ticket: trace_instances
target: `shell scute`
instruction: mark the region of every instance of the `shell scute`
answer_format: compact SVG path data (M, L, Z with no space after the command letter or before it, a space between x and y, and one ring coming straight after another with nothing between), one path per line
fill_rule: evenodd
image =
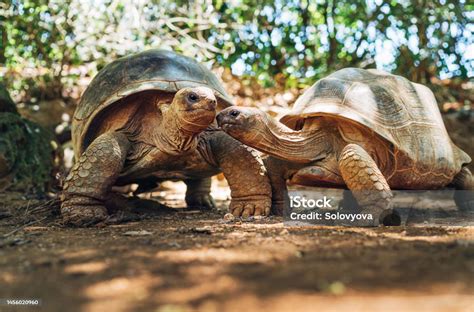
M93 140L93 136L87 134L92 122L101 111L126 97L136 93L148 90L155 90L167 92L175 92L182 88L198 86L206 86L213 90L218 100L218 110L233 105L233 99L227 94L222 85L213 73L195 60L171 51L152 49L123 57L108 64L95 76L82 96L74 115L72 129L73 144L76 152L76 158L85 149L87 144Z
M439 172L453 175L460 170L461 166L472 161L469 156L452 143L445 127L436 101L432 91L422 85L411 82L405 78L376 70L365 70L354 68L347 68L338 71L318 81L299 97L290 113L282 117L281 122L293 129L302 124L305 119L318 116L327 117L337 120L342 124L349 122L357 124L372 131L389 142L411 160L421 172Z

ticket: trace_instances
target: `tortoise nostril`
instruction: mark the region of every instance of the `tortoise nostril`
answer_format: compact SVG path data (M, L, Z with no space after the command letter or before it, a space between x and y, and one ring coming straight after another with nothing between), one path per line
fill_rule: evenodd
M233 110L230 112L230 116L235 117L239 116L240 112L236 110Z

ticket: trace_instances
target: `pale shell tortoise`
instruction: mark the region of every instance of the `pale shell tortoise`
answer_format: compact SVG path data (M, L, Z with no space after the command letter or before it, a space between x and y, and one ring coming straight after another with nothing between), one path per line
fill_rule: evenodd
M338 71L318 81L298 98L291 112L277 122L258 109L234 107L223 110L217 117L219 125L230 135L249 146L273 156L265 160L273 188L273 208L280 214L288 205L286 180L303 185L346 187L353 192L358 204L369 211L382 211L381 218L390 214L391 189L425 190L442 188L449 185L459 190L474 190L472 173L464 166L472 161L469 156L452 143L445 128L435 97L427 87L411 82L405 78L380 71L348 68ZM473 209L474 201L473 192L456 192L455 198L457 205L464 209Z
M213 73L192 59L173 52L161 50L150 50L121 58L105 66L92 81L84 93L74 115L72 126L72 136L76 162L63 184L61 212L66 223L80 226L93 224L105 220L109 215L107 208L115 202L111 192L112 186L148 181L152 177L156 180L182 180L187 184L186 201L189 206L212 208L214 204L210 195L211 177L222 171L230 185L232 198L230 209L236 215L269 214L271 205L271 187L262 163L255 152L221 131L214 131L216 111L232 105L232 100L227 94Z

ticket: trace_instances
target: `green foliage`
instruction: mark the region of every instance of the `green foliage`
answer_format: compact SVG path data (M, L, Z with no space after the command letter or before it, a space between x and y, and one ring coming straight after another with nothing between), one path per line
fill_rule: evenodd
M53 178L54 157L56 152L52 146L53 135L35 123L25 119L19 115L13 102L7 90L0 83L0 187L0 191L23 191L31 193L41 193L46 191L51 185Z
M217 8L225 21L231 20L244 26L231 38L235 43L235 52L226 59L221 59L222 64L228 66L238 61L244 68L244 73L257 76L263 82L282 73L284 77L311 84L318 78L343 67L379 67L399 73L415 81L425 83L429 82L431 77L459 77L463 79L474 74L474 60L464 55L468 48L474 49L473 33L474 25L467 20L474 15L473 6L460 1L437 1L417 0L395 1L346 0L292 1L261 1L256 5L254 1L242 0L238 6L223 5Z
M433 77L466 79L474 74L474 62L472 58L474 5L463 0L405 0L401 1L363 0L317 0L263 1L237 0L230 1L214 0L179 1L157 0L145 1L123 0L86 1L82 0L8 0L0 5L1 40L0 51L0 76L16 94L37 98L52 98L62 96L65 88L75 84L80 77L95 74L103 65L120 56L149 48L170 48L211 64L216 63L229 68L238 75L254 77L265 86L283 82L288 86L301 86L309 84L332 71L345 67L377 67L399 73L414 81L426 83Z
M30 74L26 70L26 75L13 82L13 89L23 88L28 89L42 89L42 97L48 97L52 98L61 96L63 71L67 64L81 63L74 46L68 43L68 38L73 32L72 24L75 20L69 16L69 8L66 2L42 0L35 1L27 0L13 0L6 3L2 9L4 18L2 49L0 55L7 69L23 74L24 68L38 69Z
M52 180L53 166L53 149L51 145L52 135L33 122L27 120L14 113L0 113L0 129L2 134L0 137L0 187L3 191L7 190L12 191L20 191L30 193L40 193L47 190Z

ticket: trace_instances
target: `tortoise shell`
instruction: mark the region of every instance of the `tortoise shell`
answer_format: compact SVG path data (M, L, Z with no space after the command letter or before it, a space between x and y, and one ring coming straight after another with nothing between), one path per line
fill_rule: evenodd
M347 68L338 71L318 81L299 97L290 113L282 117L281 122L294 129L308 117L323 116L338 119L342 122L354 122L373 131L380 136L391 143L397 149L401 151L415 163L430 170L443 171L448 174L458 172L463 164L470 162L470 157L456 146L452 142L444 125L434 94L425 86L411 82L405 78L377 70L365 70L353 68Z
M84 142L90 127L93 123L95 118L103 111L131 95L148 90L154 90L174 93L181 89L186 87L205 86L213 90L218 101L218 111L233 104L233 100L226 92L216 76L209 70L194 60L171 51L152 49L143 52L130 55L116 60L108 64L96 75L83 94L74 114L72 131L73 143L77 154L82 152L88 144Z

